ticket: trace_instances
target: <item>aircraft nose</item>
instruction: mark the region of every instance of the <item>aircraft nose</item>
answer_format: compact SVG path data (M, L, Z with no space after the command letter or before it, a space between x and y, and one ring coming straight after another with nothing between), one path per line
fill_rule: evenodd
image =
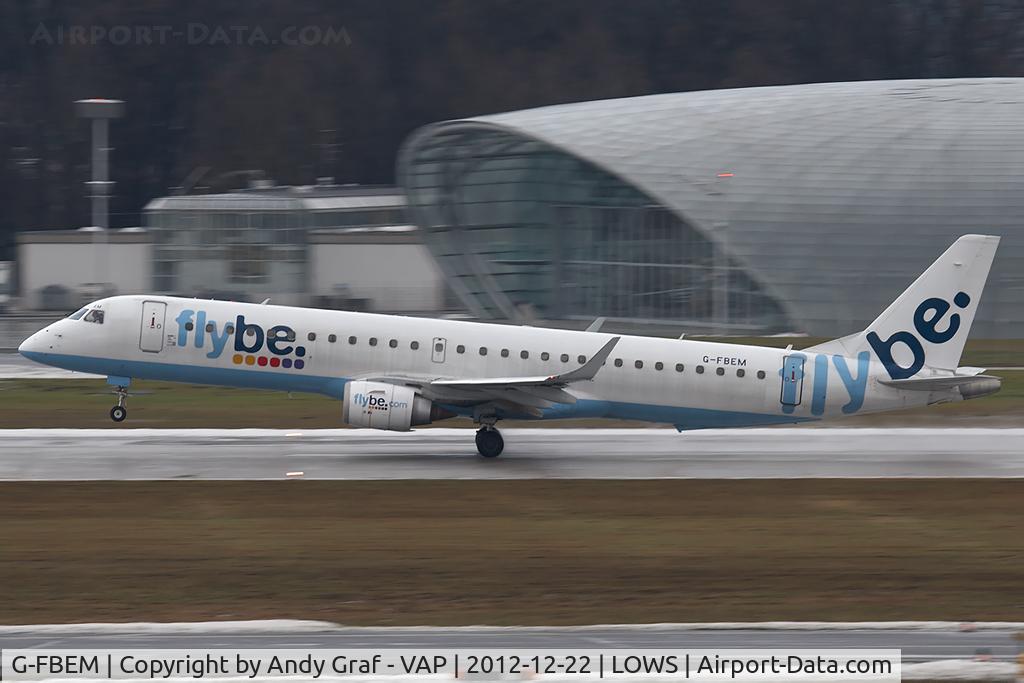
M33 357L47 350L46 336L49 330L42 330L35 333L23 341L18 348L18 352L27 358L33 359Z

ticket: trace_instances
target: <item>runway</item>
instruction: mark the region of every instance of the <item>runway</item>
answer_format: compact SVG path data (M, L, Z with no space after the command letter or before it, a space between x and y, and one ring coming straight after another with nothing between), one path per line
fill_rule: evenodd
M245 649L296 648L436 648L440 649L493 648L576 648L601 649L624 648L679 648L683 649L752 648L798 649L803 648L901 648L905 663L972 658L980 654L998 661L1011 661L1018 655L1019 646L1010 630L981 630L972 632L901 630L690 630L667 625L639 627L616 626L577 628L399 628L337 628L322 632L208 633L62 633L50 631L0 636L0 648L93 649L140 648L222 648Z
M425 429L403 434L364 430L102 430L0 430L0 480L278 480L287 478L373 480L402 479L493 479L572 478L605 479L678 478L979 477L1024 478L1024 429L788 429L714 430L678 434L672 429L506 429L506 453L490 461L476 456L472 430Z

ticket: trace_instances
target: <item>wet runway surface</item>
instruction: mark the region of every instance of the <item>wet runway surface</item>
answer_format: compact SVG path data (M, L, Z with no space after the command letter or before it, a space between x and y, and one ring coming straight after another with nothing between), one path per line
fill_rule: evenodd
M71 480L282 479L300 476L307 479L362 479L692 478L955 477L1024 478L1024 429L792 429L716 430L678 434L672 429L502 429L507 447L501 457L489 461L476 455L472 430L426 429L408 433L391 433L366 430L316 430L307 432L276 430L0 430L0 480Z
M1009 630L982 630L970 632L901 630L716 630L698 631L681 629L666 625L636 628L612 626L577 628L400 628L339 628L323 632L211 633L207 634L74 632L63 634L51 631L0 636L0 648L93 649L122 648L228 648L239 649L282 648L481 648L652 648L712 649L717 648L767 648L788 649L811 648L901 648L905 663L953 659L970 659L979 655L1000 661L1009 661L1017 656L1019 645Z

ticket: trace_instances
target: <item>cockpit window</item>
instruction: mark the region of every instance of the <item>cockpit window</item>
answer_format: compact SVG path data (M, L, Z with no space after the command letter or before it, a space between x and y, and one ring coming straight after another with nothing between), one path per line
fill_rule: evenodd
M104 311L97 309L93 309L88 312L85 316L83 321L99 324L103 324L104 320Z
M81 318L85 314L88 309L86 308L82 308L67 317L68 319L77 320Z

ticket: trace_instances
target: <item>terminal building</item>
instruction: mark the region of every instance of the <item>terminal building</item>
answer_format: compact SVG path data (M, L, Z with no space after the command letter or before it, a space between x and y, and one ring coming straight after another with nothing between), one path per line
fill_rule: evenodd
M672 324L685 331L739 334L798 332L834 337L863 328L958 236L979 231L1004 237L976 320L975 337L1024 337L1024 79L959 79L818 84L681 93L571 104L432 124L408 138L399 158L399 178L409 203L409 216L469 313L483 319L590 319L604 315L624 322Z
M1024 79L959 79L818 84L681 93L562 105L432 124L412 133L398 156L399 189L319 184L287 188L264 183L222 194L175 195L154 200L144 209L144 229L23 233L18 238L19 295L25 308L66 309L98 294L149 291L171 294L402 313L459 313L483 320L581 326L599 316L609 317L608 328L743 335L793 332L835 337L863 328L959 235L978 231L1004 237L975 324L976 337L1024 337Z
M151 201L144 210L145 227L118 231L80 230L21 233L18 237L21 296L27 308L62 311L103 295L150 292L192 297L258 301L270 297L275 303L389 312L428 313L444 311L453 304L438 267L405 217L404 195L394 187L341 186L326 184L311 186L275 186L262 184L223 194L172 195Z

